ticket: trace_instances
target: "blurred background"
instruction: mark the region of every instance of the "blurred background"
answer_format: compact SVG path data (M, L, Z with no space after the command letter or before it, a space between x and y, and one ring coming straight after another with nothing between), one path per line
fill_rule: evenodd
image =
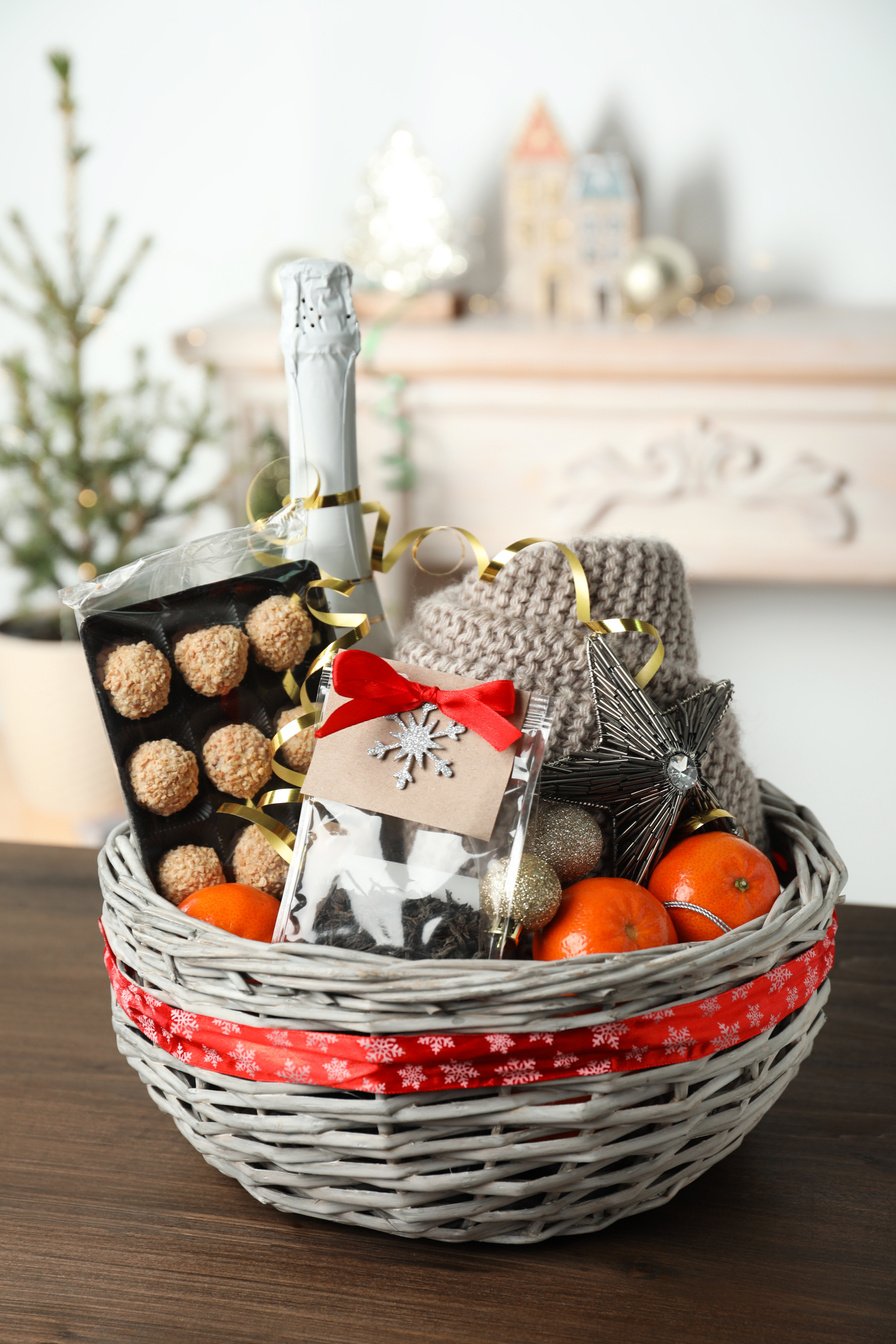
M849 863L853 900L893 903L886 839L893 797L896 538L896 108L896 8L887 0L755 0L748 6L704 0L560 0L560 4L320 0L159 0L149 9L98 0L6 0L0 15L0 192L4 306L0 306L0 486L7 546L0 549L1 838L57 843L95 842L119 805L99 759L93 793L85 762L100 723L64 696L81 650L53 635L52 588L169 542L239 521L247 480L278 448L286 418L272 277L286 256L348 255L356 268L364 345L359 375L359 444L365 495L388 503L396 529L445 521L469 526L492 552L515 537L639 531L668 536L682 549L691 575L703 672L732 678L748 757L758 772L815 809ZM66 271L76 228L84 237L78 273L100 272L92 296L73 316L43 264ZM386 586L393 619L400 622L414 596L406 570ZM55 459L51 439L75 425L77 452Z

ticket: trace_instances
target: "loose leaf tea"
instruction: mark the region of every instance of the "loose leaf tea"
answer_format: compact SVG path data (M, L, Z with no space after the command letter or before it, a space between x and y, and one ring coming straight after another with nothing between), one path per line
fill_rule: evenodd
M483 946L480 883L490 865L504 861L510 883L515 880L523 850L527 822L549 727L549 703L543 696L531 696L491 834L485 839L452 828L454 791L446 785L440 827L341 801L306 796L303 802L293 858L274 939L311 942L403 958L464 958L480 956ZM382 741L389 726L385 717L368 725ZM327 694L329 677L324 673L320 693Z

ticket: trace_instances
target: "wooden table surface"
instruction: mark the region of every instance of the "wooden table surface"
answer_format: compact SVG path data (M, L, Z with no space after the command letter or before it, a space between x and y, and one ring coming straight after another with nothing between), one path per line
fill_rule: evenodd
M594 1341L708 1344L873 1344L896 1339L893 1281L893 979L896 910L844 907L828 1021L798 1078L741 1149L664 1207L596 1233L523 1248L414 1242L278 1213L254 1202L238 1185L206 1165L156 1106L115 1049L98 930L99 897L91 851L0 846L0 888L3 904L3 1236L0 1281L0 1339L6 1344L296 1344L579 1344Z

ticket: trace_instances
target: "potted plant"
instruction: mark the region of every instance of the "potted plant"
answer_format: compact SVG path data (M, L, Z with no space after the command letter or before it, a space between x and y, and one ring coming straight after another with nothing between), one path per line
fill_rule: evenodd
M110 215L92 249L83 246L79 202L81 168L88 150L77 137L70 57L55 52L48 58L57 80L64 155L64 222L62 263L57 268L46 259L20 212L10 213L8 239L0 238L0 265L13 283L0 301L36 333L42 353L23 348L0 358L6 384L0 428L0 502L3 508L0 559L4 587L15 586L14 611L0 625L0 720L6 765L19 795L30 805L84 822L114 813L121 807L117 782L80 649L72 613L58 601L57 589L116 567L173 541L185 520L213 497L207 469L196 472L196 455L214 444L222 432L211 403L208 370L203 398L193 407L150 376L144 351L135 351L133 377L124 389L102 390L86 382L85 352L121 298L151 244L147 237L139 242L124 265L104 279L119 220ZM191 492L188 478L198 478L201 488Z

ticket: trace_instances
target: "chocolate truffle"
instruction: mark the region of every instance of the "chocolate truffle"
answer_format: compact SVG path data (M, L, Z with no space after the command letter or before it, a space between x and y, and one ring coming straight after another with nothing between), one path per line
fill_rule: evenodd
M203 748L203 763L210 780L221 791L242 798L253 796L267 781L271 775L270 762L271 756L269 742L257 728L247 722L227 725L216 730L208 737Z
M193 845L182 845L167 851L159 862L157 873L158 886L161 894L176 905L196 891L225 881L225 876L216 852L211 848Z
M307 772L315 744L314 727L310 726L301 730L278 749L277 758L279 762L298 772ZM276 725L278 730L304 713L301 708L297 707L280 712Z
M243 830L233 852L232 863L235 881L261 889L276 897L282 896L289 866L272 848L258 826L252 825Z
M160 816L168 816L183 809L194 799L198 791L198 766L194 754L168 738L143 743L132 755L128 763L129 779L137 802L146 809Z
M175 663L188 686L199 694L210 698L226 694L240 684L246 673L249 643L244 633L234 625L217 625L184 634L178 638L174 650Z
M275 671L284 671L300 662L307 651L312 637L312 621L306 610L283 594L270 597L251 610L246 619L245 626L255 658L265 666Z
M171 668L164 654L153 645L144 640L131 644L121 644L104 653L100 661L100 672L103 687L108 693L111 704L118 714L133 721L149 717L165 707L168 701L171 677Z

